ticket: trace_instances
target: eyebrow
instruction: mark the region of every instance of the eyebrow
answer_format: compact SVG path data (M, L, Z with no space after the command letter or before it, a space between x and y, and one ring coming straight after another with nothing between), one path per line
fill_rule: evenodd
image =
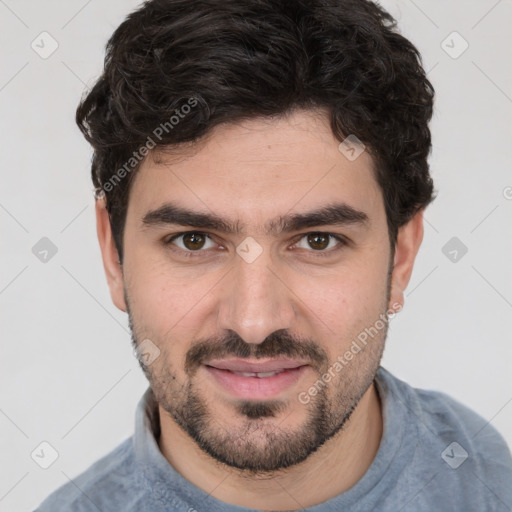
M268 222L265 227L267 234L272 235L297 231L306 228L323 225L349 226L353 225L367 227L370 223L369 216L363 211L357 209L345 203L333 203L305 213L295 213L277 217ZM158 208L147 212L142 219L143 227L157 227L170 224L174 225L189 226L199 229L207 229L230 234L245 235L245 229L239 222L233 223L215 214L199 212L187 209L168 202Z

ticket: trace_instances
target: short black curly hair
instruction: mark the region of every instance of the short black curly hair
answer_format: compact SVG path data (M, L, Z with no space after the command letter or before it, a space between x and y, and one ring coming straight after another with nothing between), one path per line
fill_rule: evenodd
M427 160L431 147L429 124L433 108L434 90L422 66L419 52L412 43L397 32L394 18L373 2L365 0L149 0L128 16L113 34L107 44L103 73L78 107L75 121L93 147L92 178L97 197L104 192L115 244L122 263L123 235L131 183L140 163L152 148L197 141L218 125L263 116L279 116L296 109L328 109L332 133L341 141L352 133L366 145L374 160L377 180L383 194L390 240L394 251L398 229L436 198Z

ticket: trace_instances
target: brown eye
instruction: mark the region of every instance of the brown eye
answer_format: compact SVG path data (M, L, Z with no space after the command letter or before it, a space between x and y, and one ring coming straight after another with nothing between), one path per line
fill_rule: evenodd
M200 249L204 246L206 238L203 234L199 233L188 233L183 236L183 244L187 249L192 250L196 250Z
M310 247L316 250L323 250L327 248L329 244L331 238L329 234L323 233L312 233L307 236L307 241Z
M304 234L296 245L297 248L303 249L315 256L332 256L339 250L343 249L347 244L346 240L341 236L323 232L312 232L310 233Z
M174 245L183 251L188 253L195 252L204 252L204 249L211 249L216 245L207 234L199 232L187 232L174 236L165 243L168 245Z

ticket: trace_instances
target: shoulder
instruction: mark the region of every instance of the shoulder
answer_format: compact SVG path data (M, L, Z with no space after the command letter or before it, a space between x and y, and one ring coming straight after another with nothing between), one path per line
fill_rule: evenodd
M385 386L386 391L393 395L395 399L402 402L408 409L425 427L430 429L442 438L450 439L452 435L456 434L458 439L466 441L469 445L479 451L483 448L487 449L496 446L510 457L510 451L503 437L489 421L473 410L450 396L442 392L416 388L399 379L383 368L380 368L378 375Z
M63 485L46 498L35 512L84 512L104 510L103 505L110 503L122 503L121 494L126 492L126 486L130 483L134 467L133 461L132 438L128 438L113 450L90 466L87 470Z
M444 441L457 442L461 445L465 443L468 454L474 457L485 456L484 460L500 463L500 462L512 469L512 461L509 448L505 440L491 422L470 408L443 392L420 389L410 387L420 407L420 416L425 425L438 435Z
M378 373L384 384L384 390L407 409L408 427L417 430L418 434L417 458L422 460L421 464L443 481L444 486L450 488L452 492L474 497L478 489L482 499L486 496L485 506L491 511L490 503L493 499L500 505L504 503L512 506L512 459L510 450L504 438L489 421L465 405L446 394L441 392L415 388L404 382L383 369Z

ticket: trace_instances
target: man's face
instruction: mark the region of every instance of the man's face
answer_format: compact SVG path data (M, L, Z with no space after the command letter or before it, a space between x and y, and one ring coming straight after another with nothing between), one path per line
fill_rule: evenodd
M160 406L206 453L231 466L256 472L275 470L301 462L339 430L372 382L380 362L387 328L378 322L391 306L389 272L392 265L383 196L373 175L371 158L366 151L352 162L338 149L339 142L332 135L326 113L302 111L278 120L258 119L218 127L195 150L175 156L159 154L159 162L147 157L131 187L124 237L123 290L135 344L147 339L160 350L160 356L144 369ZM184 225L165 223L172 215L149 214L170 203L177 209L219 217L238 231L228 232L220 226L193 221ZM277 222L299 214L306 215L333 205L331 212L353 213L346 222L312 220L307 223ZM379 325L365 345L358 340L359 333ZM355 340L361 350L348 359L344 356Z

